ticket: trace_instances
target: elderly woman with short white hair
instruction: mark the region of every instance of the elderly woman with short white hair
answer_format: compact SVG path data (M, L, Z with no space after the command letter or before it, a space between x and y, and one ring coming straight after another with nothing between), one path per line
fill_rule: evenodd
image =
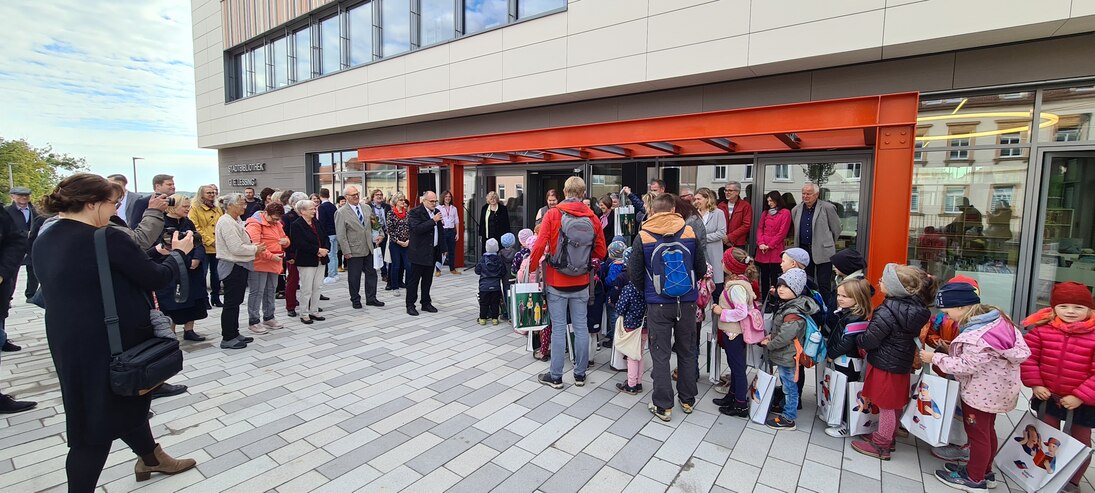
M305 198L294 203L294 209L299 216L290 226L290 241L295 251L295 263L300 279L300 287L298 311L302 323L311 324L315 321L324 321L324 317L317 315L323 278L323 272L320 267L326 260L330 247L328 237L316 217L317 209L312 201Z
M266 250L265 244L253 244L240 217L246 210L246 201L242 193L231 193L220 197L219 202L225 213L217 221L215 228L216 249L218 258L218 272L224 286L224 306L221 313L222 349L244 349L253 338L239 335L239 312L247 287L250 273L254 268L254 260L257 254Z
M501 243L501 237L505 234L511 232L510 220L506 206L500 202L498 194L493 191L489 191L486 196L487 203L482 207L478 227L478 233L483 251L485 251L486 240L492 238Z

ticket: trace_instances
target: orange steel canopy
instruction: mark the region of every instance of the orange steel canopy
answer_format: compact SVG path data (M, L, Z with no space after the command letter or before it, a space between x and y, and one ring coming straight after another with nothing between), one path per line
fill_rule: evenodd
M916 93L895 94L803 103L540 129L360 148L358 152L359 160L369 163L415 166L506 164L513 163L548 163L585 160L687 156L801 150L827 150L875 147L879 127L915 125L918 97Z

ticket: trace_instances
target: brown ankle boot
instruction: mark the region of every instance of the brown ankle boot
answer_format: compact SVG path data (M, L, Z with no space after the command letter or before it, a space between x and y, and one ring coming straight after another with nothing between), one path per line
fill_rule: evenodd
M154 466L145 465L144 460L139 458L134 467L136 479L139 482L149 480L152 472L156 472L171 475L177 474L183 472L192 468L196 465L196 461L192 459L177 459L173 458L164 452L158 443L153 453L159 464Z

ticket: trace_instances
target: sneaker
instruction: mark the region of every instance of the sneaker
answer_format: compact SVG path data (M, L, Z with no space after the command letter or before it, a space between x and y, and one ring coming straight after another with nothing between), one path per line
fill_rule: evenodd
M574 375L575 383L576 386L581 387L585 386L586 380L586 376L584 375Z
M959 471L949 471L944 469L935 471L936 478L943 484L955 489L968 492L974 492L987 491L988 487L985 481L976 482L970 479L967 473L964 469Z
M304 324L309 325L314 323L312 319L309 317L300 317L300 321Z
M271 319L263 322L263 325L270 329L276 329L283 328L283 325L275 319Z
M480 318L477 320L478 325L486 325L487 321L486 319Z
M550 373L539 374L537 381L542 384L550 387L554 389L563 389L563 384L561 378L557 379L551 377Z
M292 310L287 310L287 315L294 318L298 316L297 312L298 311L290 309Z
M682 409L685 414L690 414L693 412L695 403L694 402L690 403L685 402L681 401L680 405Z
M946 462L968 462L970 457L970 451L968 446L950 445L939 447L931 448L931 455Z
M664 409L656 406L652 402L648 404L648 410L663 422L667 422L671 421L671 409Z
M621 382L616 384L616 388L620 391L632 395L636 395L642 392L642 388L641 384L634 386L630 386L625 383Z
M254 338L246 336L243 336L242 334L238 336L239 339L248 344L253 342Z
M985 480L986 486L990 489L994 489L998 487L998 483L996 477L995 472L990 472L985 475ZM968 474L966 466L952 463L947 463L943 465L947 471L954 472L960 472L958 471L966 472L967 476ZM1067 485L1063 491L1068 492L1069 490ZM1074 491L1079 491L1079 488Z
M884 448L867 439L866 439L852 441L851 446L854 450L864 455L881 459L882 460L890 460L891 456L891 450L888 448Z
M338 280L337 276L335 277L328 277L324 278L323 283L323 284L327 285L332 284L337 282Z
M724 395L729 393L729 384L720 383L720 384L715 385L713 389L716 393L722 394Z
M735 417L745 418L749 418L749 409L747 403L734 403L733 405L721 406L719 408L719 412L724 415Z
M836 426L832 426L825 429L825 433L829 436L835 438L845 438L849 436L847 428L843 425Z
M781 415L777 415L768 419L765 424L771 429L778 430L792 431L797 429L795 421L787 419Z
M255 334L259 334L260 335L268 333L268 331L263 324L253 324L248 327L251 332Z
M239 336L237 338L229 340L223 340L220 344L221 349L242 349L247 347L247 343L243 341Z
M497 318L492 320L492 325L499 325L499 318L498 320Z

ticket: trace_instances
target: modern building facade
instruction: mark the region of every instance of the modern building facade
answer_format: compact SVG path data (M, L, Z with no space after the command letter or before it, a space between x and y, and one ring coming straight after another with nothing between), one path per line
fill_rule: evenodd
M413 196L423 190L452 190L465 209L466 237L475 237L475 223L486 191L495 191L509 207L513 227L530 226L548 191L573 174L585 176L595 198L626 185L642 191L651 177L665 178L672 192L682 187L722 189L727 181L738 181L759 215L762 195L774 189L798 198L803 184L813 180L842 211L844 231L839 245L861 248L874 263L895 259L922 265L942 280L962 273L981 279L983 297L1016 315L1045 304L1052 281L1075 280L1095 287L1095 140L1090 127L1095 104L1095 1L1053 0L1042 2L843 0L837 2L714 0L192 0L199 146L218 149L222 188L236 191L247 185L339 193L350 184ZM474 258L478 242L467 241L464 255ZM857 114L872 103L877 115Z

